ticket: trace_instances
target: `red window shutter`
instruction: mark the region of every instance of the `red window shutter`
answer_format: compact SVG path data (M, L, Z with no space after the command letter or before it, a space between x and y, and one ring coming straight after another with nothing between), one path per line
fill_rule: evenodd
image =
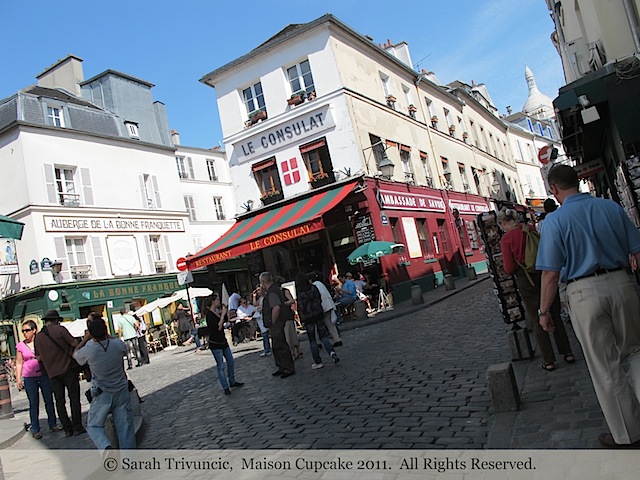
M320 139L301 146L299 148L301 153L306 153L310 151L315 150L322 147L326 145L326 141L324 137Z

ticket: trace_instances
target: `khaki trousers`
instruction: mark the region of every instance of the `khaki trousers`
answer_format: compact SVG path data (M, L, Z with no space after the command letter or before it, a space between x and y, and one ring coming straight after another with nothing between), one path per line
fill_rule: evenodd
M335 343L341 341L337 328L331 320L331 315L332 309L324 313L323 321L332 338L332 342Z
M640 303L630 278L624 270L587 278L568 283L567 294L571 310L572 322L575 332L582 346L597 397L614 440L621 444L628 444L640 440L640 412L636 403L640 396Z

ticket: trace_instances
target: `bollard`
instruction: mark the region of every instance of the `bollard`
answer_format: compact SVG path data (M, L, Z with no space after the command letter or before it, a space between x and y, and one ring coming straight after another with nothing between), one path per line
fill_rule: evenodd
M517 324L514 324L514 328L508 332L508 340L512 357L512 361L528 360L532 360L534 356L534 351L532 347L530 337L527 329L519 327Z
M412 305L416 305L424 303L424 301L421 287L418 285L414 285L411 287L411 291Z
M509 362L504 363L492 365L487 369L486 376L487 386L492 404L495 413L518 411L521 401L516 382L512 364Z
M10 386L8 381L6 369L5 369L4 365L0 365L0 419L4 419L13 418L14 414L12 408Z
M477 279L477 274L474 267L470 265L469 265L466 267L467 271L467 277L469 281L472 281Z
M456 288L455 286L454 279L452 274L448 274L444 276L444 281L445 289L448 290L452 290Z

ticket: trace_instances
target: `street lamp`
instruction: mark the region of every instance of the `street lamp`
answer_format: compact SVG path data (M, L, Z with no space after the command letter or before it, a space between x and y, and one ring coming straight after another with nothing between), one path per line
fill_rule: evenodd
M62 269L62 262L57 260L51 263L51 271L53 278L56 283L60 283L59 280L58 276L60 273Z
M382 177L386 179L392 179L394 170L394 165L392 161L385 154L378 164L378 168L380 172Z

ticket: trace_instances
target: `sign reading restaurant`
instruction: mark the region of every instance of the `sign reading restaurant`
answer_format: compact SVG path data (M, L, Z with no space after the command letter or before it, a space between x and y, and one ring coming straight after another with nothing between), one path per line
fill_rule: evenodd
M330 113L329 106L324 107L297 117L251 137L240 142L234 143L234 151L239 159L245 161L258 156L263 156L268 154L272 151L283 147L295 142L297 143L303 139L321 132L335 126L333 119Z
M384 190L379 190L377 194L377 198L381 208L385 209L408 210L425 211L442 212L446 212L446 205L442 198L434 196L399 192Z
M71 217L43 216L46 232L185 232L184 224L182 219L154 219L134 217L111 218L107 217Z

